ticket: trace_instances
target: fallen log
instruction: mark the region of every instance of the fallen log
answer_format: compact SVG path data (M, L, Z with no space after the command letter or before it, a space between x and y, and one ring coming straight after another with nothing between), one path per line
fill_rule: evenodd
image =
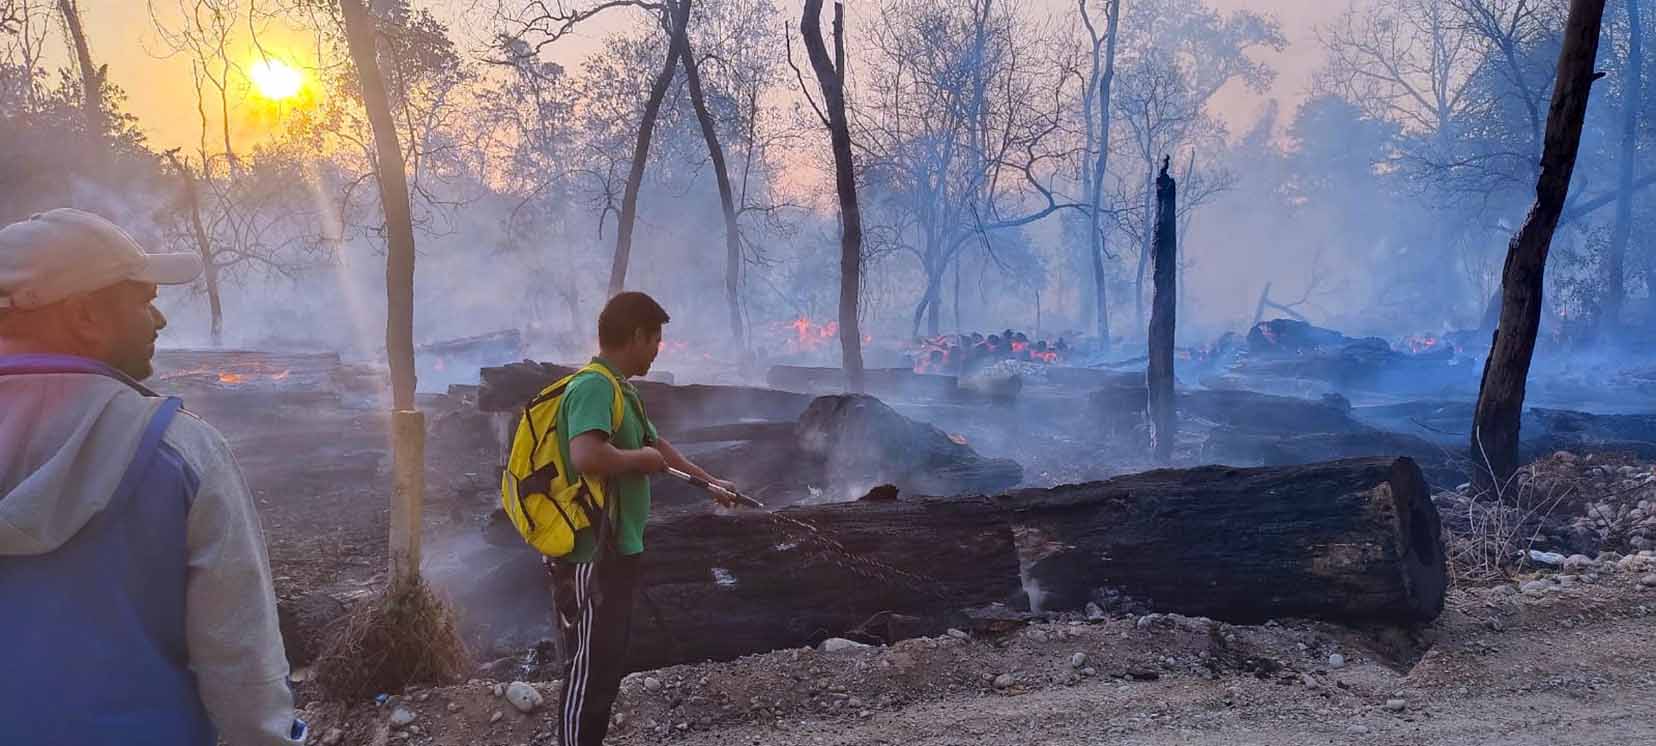
M1002 512L987 498L853 502L782 510L779 515L814 526L849 551L849 559L798 527L760 511L691 512L653 518L647 530L639 600L635 608L627 670L644 670L700 660L726 660L749 654L816 643L828 637L850 634L878 614L895 613L918 619L904 626L912 635L942 632L949 612L1009 599L1019 590L1018 564L1011 532ZM457 608L463 631L474 648L493 656L519 652L549 634L549 597L539 556L522 545L484 548L456 565L477 571L435 575Z
M1273 466L1303 465L1344 459L1379 457L1405 457L1415 460L1431 484L1448 490L1465 481L1467 466L1462 454L1452 452L1445 447L1416 436L1379 430L1275 436L1262 436L1257 433L1221 427L1210 433L1202 451L1203 459L1216 463Z
M1182 419L1196 418L1249 433L1285 435L1313 432L1340 433L1360 432L1372 429L1352 417L1349 404L1337 395L1314 399L1278 396L1233 389L1212 390L1201 389L1180 391L1176 396L1177 414ZM1142 386L1115 386L1098 390L1089 395L1089 404L1096 416L1111 429L1135 426L1140 422L1147 403L1147 390Z
M645 380L634 382L651 420L661 432L669 437L699 426L753 420L791 420L797 418L812 400L808 395L762 388L718 385L674 385ZM477 407L487 412L516 412L539 391L576 369L567 366L527 361L504 366L482 368Z
M1015 492L998 499L1017 523L1035 529L1055 550L1033 562L1026 571L1044 609L1078 608L1101 586L1116 590L1160 610L1244 622L1296 616L1359 621L1423 622L1442 611L1447 580L1439 517L1419 468L1410 458L1351 459L1314 465L1246 469L1220 466L1156 471L1087 484Z

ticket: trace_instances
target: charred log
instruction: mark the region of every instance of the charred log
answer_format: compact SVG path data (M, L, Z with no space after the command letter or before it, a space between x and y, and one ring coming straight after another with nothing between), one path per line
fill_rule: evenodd
M848 551L843 555L801 528L758 511L682 514L650 522L639 599L635 613L628 669L641 670L700 660L725 660L763 651L813 644L828 637L850 634L881 613L905 615L905 634L941 633L949 612L1007 599L1019 589L1018 564L1010 530L1001 511L988 499L853 502L780 511L780 515L812 525ZM549 599L539 556L526 547L490 548L488 556L469 563L481 571L450 592L477 649L508 653L512 646L526 647L548 630Z
M1031 564L1026 574L1039 588L1047 609L1076 608L1097 588L1106 587L1149 602L1155 609L1243 622L1295 616L1342 620L1423 622L1442 611L1447 580L1438 514L1416 463L1406 458L1350 460L1303 466L1244 469L1216 466L1185 470L1162 470L1087 484L1011 493L1000 500L1017 522L1043 532L1059 550Z

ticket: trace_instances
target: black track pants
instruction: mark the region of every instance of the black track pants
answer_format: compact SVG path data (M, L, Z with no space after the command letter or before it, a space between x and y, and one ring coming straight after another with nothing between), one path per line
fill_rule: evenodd
M603 742L623 674L630 634L631 618L642 555L623 556L602 551L596 561L582 564L550 563L555 624L565 656L564 685L560 702L560 741L563 746L598 746Z

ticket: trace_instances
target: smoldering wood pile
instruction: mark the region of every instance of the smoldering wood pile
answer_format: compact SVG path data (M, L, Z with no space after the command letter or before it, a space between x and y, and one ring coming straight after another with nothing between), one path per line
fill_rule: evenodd
M893 484L905 492L923 494L989 493L1011 488L1022 481L1022 468L1012 460L985 458L937 428L910 420L873 397L844 395L813 398L796 393L735 386L676 386L645 381L636 383L648 413L662 435L680 445L705 469L736 482L758 498L778 504L852 499L881 484ZM516 412L540 389L573 370L567 367L527 363L483 370L477 405L485 411ZM681 483L660 481L656 499L667 505L705 502L707 496Z
M1354 338L1295 319L1273 319L1256 324L1226 370L1202 377L1201 383L1209 388L1240 389L1299 395L1367 392L1415 396L1476 395L1481 361L1457 352L1453 342L1431 336L1415 341L1415 348L1399 351L1380 338Z
M1046 610L1080 609L1101 587L1131 597L1152 609L1240 621L1296 616L1347 621L1414 623L1430 620L1441 610L1447 582L1437 514L1418 469L1409 459L1361 459L1306 466L1241 469L1222 467L1158 471L1089 484L1008 493L996 498L910 498L788 508L777 519L762 512L682 512L654 517L648 529L641 599L636 611L634 655L628 666L637 669L811 644L829 636L869 636L871 619L899 616L909 634L925 634L957 621L960 610L1014 598L1021 590L1019 563L1023 562ZM472 608L531 630L489 627L493 639L522 641L544 628L548 601L539 557L520 543L503 543L467 565L478 569L454 599L464 619ZM1032 530L1046 541L1020 553L1013 543L1014 526ZM844 555L792 520L813 526L849 552Z

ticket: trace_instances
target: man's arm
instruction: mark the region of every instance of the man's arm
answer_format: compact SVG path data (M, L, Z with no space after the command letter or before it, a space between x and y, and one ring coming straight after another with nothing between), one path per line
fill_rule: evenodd
M731 483L718 479L685 457L669 442L663 438L658 438L654 445L664 458L666 466L677 469L714 484L729 487Z
M650 446L629 450L617 448L609 440L609 434L601 430L590 430L574 437L570 442L570 458L575 469L583 475L601 477L632 473L652 474L663 471L668 463L664 459L665 454Z
M273 746L300 743L290 737L296 724L292 695L287 683L288 667L279 629L275 596L262 530L250 493L223 437L200 421L186 422L182 415L168 434L178 432L177 445L201 480L187 516L186 645L189 665L196 676L200 696L223 741L231 746Z
M596 375L579 376L569 385L561 405L563 424L570 436L569 455L573 468L584 476L603 477L637 473L648 474L662 471L665 467L662 455L655 448L621 449L610 443L614 400L617 393L608 381Z

